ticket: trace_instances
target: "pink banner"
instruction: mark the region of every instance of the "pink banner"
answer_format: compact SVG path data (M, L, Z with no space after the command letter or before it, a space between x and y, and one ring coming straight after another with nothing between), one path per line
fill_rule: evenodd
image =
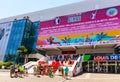
M111 30L115 29L119 29L120 27L120 6L115 6L117 7L114 7L103 9L96 10L82 13L80 13L69 15L57 17L54 19L46 21L40 22L40 24L39 37L46 36L51 36L65 34L82 33L91 33L99 31Z

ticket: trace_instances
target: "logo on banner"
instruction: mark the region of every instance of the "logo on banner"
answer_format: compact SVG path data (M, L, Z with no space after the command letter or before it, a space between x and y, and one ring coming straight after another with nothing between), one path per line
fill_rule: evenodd
M59 24L60 22L60 18L58 16L55 20L55 24Z
M95 56L94 59L94 61L101 61L106 60L106 57L104 56Z
M95 19L96 17L97 11L93 12L91 14L91 19Z
M116 16L118 13L118 9L114 8L111 8L107 10L106 15L110 17Z
M110 60L120 60L120 55L116 54L114 55L102 56L93 56L93 60L96 61L97 61Z

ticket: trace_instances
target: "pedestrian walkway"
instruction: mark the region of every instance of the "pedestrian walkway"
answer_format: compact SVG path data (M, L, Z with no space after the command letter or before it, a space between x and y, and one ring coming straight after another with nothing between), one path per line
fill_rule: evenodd
M120 74L107 74L93 73L85 73L79 76L75 77L73 77L67 80L60 76L56 76L53 78L48 77L50 76L45 76L37 77L31 74L30 73L28 77L20 78L10 78L9 73L10 72L1 72L0 70L0 82L17 82L15 81L20 82L120 82Z
M96 73L85 73L80 76L72 78L73 79L66 82L120 82L120 74L110 74Z
M0 82L17 82L15 81L20 82L49 82L47 81L52 82L56 82L62 80L64 80L64 78L60 76L56 76L53 78L49 78L51 77L44 75L46 76L43 76L37 77L31 74L30 73L28 77L18 78L20 77L16 78L10 78L10 76L9 72L0 72Z

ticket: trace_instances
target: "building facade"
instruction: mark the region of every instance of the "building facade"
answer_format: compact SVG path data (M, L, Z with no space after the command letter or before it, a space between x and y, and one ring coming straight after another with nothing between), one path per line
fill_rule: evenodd
M16 61L17 59L18 54L17 52L18 48L22 45L26 47L27 48L29 52L27 53L33 52L31 51L35 49L35 48L37 36L37 31L39 26L39 22L32 22L28 19L23 19L19 20L15 20L11 22L5 23L0 24L1 26L1 43L0 41L1 47L1 58L0 60L3 61Z
M120 55L119 51L120 49L116 47L119 47L120 39L120 6L114 6L112 7L105 8L101 9L98 9L90 11L79 13L72 14L56 17L50 20L40 22L40 27L38 35L37 46L37 48L43 50L47 52L45 53L51 56L56 56L53 58L59 59L60 56L64 56L65 59L67 55L68 58L75 56L74 55L80 54L78 55L85 56L82 58L87 59L89 59L87 61L83 60L80 61L83 62L83 69L88 69L83 71L86 72L100 72L104 73L108 72L113 73L119 73L120 65ZM117 48L116 52L115 50L115 48Z
M59 7L43 10L31 13L10 17L0 20L0 29L1 27L0 34L0 46L0 59L6 61L10 59L6 57L10 54L17 54L17 49L22 45L23 45L30 50L34 50L36 47L40 50L42 51L42 50L48 55L57 55L55 56L64 55L84 55L83 67L86 67L83 69L88 69L83 71L87 72L96 72L104 72L118 72L118 70L120 66L119 62L120 58L119 57L119 53L116 53L115 49L119 46L120 40L120 1L118 0L88 0L84 0L84 1ZM105 70L101 70L101 68L105 68ZM10 58L15 61L15 58ZM34 22L37 21L39 22Z

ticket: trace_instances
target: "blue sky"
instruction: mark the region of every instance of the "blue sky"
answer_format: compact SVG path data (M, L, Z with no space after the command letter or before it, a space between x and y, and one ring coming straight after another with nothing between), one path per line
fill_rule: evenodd
M0 14L0 19L3 18L4 18L17 15L23 14L27 13L41 10L54 7L64 5L73 3L82 1L84 0L1 0L0 3L0 11L1 9Z

